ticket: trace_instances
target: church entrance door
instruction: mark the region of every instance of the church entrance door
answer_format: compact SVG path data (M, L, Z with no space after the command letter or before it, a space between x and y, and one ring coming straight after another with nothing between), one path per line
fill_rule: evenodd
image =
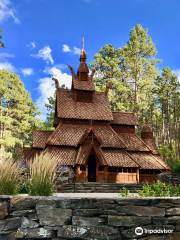
M95 154L93 154L89 156L88 163L88 182L96 182L96 158Z

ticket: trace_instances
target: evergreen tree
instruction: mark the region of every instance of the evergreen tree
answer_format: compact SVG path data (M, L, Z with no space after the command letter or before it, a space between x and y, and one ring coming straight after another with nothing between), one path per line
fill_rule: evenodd
M152 91L154 83L154 79L158 76L158 71L156 65L158 61L155 57L156 53L156 49L153 43L151 38L146 30L142 26L138 24L131 31L129 40L125 46L120 49L121 61L123 67L121 69L126 77L126 81L130 83L132 90L134 102L134 110L140 118L144 118L145 116L149 119L151 117L152 97Z
M15 74L6 70L1 70L0 73L0 150L1 154L4 151L11 154L15 157L15 156L23 146L28 146L32 142L30 137L33 129L37 126L38 122L36 118L37 110L34 105L30 96L25 89L23 84L19 77Z
M131 95L130 87L124 80L124 79L120 66L121 63L120 58L120 54L119 49L114 48L111 44L107 44L99 50L99 51L95 56L94 62L91 63L91 69L95 68L96 70L95 79L96 83L96 87L98 91L103 91L105 90L108 83L112 83L112 89L109 90L109 98L113 110L126 110L131 108L131 103L130 99Z

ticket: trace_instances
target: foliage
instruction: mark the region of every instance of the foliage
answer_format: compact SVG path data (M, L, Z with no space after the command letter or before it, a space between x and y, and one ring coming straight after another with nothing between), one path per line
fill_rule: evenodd
M49 103L45 104L45 106L47 110L47 116L46 120L43 125L43 129L48 130L52 130L53 128L54 123L55 107L55 95L54 97L50 97L48 98L48 102Z
M129 195L129 191L126 187L122 187L120 190L120 196L123 197L128 197Z
M174 186L171 184L166 184L159 181L153 184L144 184L142 190L139 190L138 192L140 196L145 197L167 197L176 196L180 196L180 186Z
M12 195L17 193L18 191L19 186L21 177L21 172L20 168L19 168L17 163L10 159L5 159L0 161L0 194L8 195Z
M120 48L116 48L109 44L103 46L95 56L94 60L91 65L92 68L96 68L97 72L95 76L97 90L104 90L108 81L113 82L113 87L109 92L108 96L111 102L112 110L133 111L137 113L139 124L138 133L139 133L144 122L147 121L152 125L156 143L160 146L160 150L165 160L172 166L180 159L180 136L179 132L180 126L180 84L176 76L170 68L165 68L160 72L158 69L157 65L159 61L156 57L156 49L147 31L142 26L138 24L131 30L129 39L125 45Z
M48 154L41 154L40 156L36 156L34 160L30 164L30 181L29 185L30 195L48 196L52 194L53 193L53 189L56 173L56 162L52 160Z
M33 129L37 126L39 122L36 118L38 113L35 107L29 94L25 89L23 84L19 77L15 74L6 70L0 70L0 151L4 151L12 154L14 158L21 156L21 151L22 147L31 144L31 139L30 137Z

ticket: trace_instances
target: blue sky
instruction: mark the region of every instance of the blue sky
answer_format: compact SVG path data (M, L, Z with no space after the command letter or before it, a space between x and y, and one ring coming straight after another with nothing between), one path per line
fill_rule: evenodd
M123 46L128 40L130 30L138 23L142 24L149 32L156 46L158 52L157 57L162 60L158 67L170 66L180 77L180 16L179 12L180 8L180 0L50 0L0 0L0 26L3 30L3 36L5 44L5 48L0 50L0 68L6 68L16 72L24 82L26 89L30 92L34 102L38 105L39 109L43 112L42 117L45 118L45 113L44 104L54 91L54 86L50 76L55 74L60 80L60 82L70 86L71 79L66 64L70 64L77 69L79 61L79 51L81 47L81 38L83 31L85 35L85 46L88 56L88 61L92 60L95 53L105 44L110 43L117 47Z

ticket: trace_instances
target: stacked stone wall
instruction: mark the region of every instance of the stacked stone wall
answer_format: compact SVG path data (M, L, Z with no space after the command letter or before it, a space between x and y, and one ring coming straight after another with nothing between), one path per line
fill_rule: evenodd
M143 240L158 239L156 240L180 239L180 198L153 199L97 199L85 198L81 199L75 198L65 198L51 197L47 198L43 197L10 197L2 196L0 199L0 240L28 239L65 240L65 239L104 240L139 239ZM138 235L143 229L144 233L138 236L135 232L136 227L143 228L137 231ZM161 232L166 230L166 233Z

